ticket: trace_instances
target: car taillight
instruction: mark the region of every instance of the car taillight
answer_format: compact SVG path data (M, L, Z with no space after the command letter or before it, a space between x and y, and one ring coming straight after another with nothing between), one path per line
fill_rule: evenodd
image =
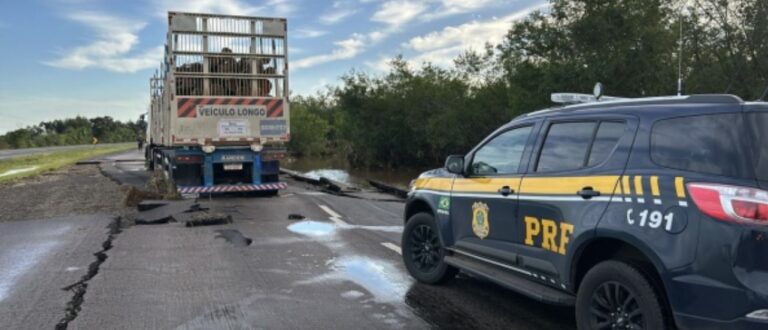
M688 183L687 187L690 195L697 207L705 214L718 220L741 223L768 225L768 192L760 189L745 187L718 184L696 183Z

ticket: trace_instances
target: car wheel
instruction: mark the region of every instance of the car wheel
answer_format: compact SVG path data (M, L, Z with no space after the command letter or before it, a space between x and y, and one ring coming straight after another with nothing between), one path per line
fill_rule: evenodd
M611 260L599 263L587 272L577 292L576 307L576 313L577 325L579 329L664 329L665 325L660 303L656 292L648 280L635 268L623 262Z
M412 216L408 221L403 232L401 246L403 259L406 267L411 276L420 282L431 284L437 284L446 282L456 276L458 269L445 263L443 259L445 251L439 238L437 228L434 219L430 214L424 213L419 213Z

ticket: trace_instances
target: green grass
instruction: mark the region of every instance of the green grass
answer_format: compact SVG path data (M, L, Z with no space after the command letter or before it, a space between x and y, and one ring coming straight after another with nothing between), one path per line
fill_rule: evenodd
M103 155L129 150L136 147L134 143L105 146L85 146L81 148L27 156L21 156L3 160L0 160L0 182L4 182L11 181L38 175L42 173L58 169L75 163L79 161L94 158ZM9 175L2 175L8 172L22 170L21 172Z

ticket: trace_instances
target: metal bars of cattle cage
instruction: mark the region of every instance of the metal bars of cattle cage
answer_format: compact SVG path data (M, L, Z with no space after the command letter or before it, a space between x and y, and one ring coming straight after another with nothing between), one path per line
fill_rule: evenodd
M168 59L175 78L175 95L192 96L254 96L283 98L288 90L286 21L282 19L234 16L178 13L170 12L169 17L169 40Z

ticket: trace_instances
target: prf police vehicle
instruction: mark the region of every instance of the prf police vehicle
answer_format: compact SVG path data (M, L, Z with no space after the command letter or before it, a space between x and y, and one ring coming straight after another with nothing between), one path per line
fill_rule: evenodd
M433 285L455 277L459 269L488 279L536 300L575 307L577 324L580 329L651 329L678 328L768 329L768 102L745 102L733 95L695 95L657 98L623 99L583 103L539 111L518 117L493 133L465 156L448 156L445 168L426 172L413 182L406 206L402 249L405 266L416 280ZM590 95L554 94L553 101L575 101L589 99Z

